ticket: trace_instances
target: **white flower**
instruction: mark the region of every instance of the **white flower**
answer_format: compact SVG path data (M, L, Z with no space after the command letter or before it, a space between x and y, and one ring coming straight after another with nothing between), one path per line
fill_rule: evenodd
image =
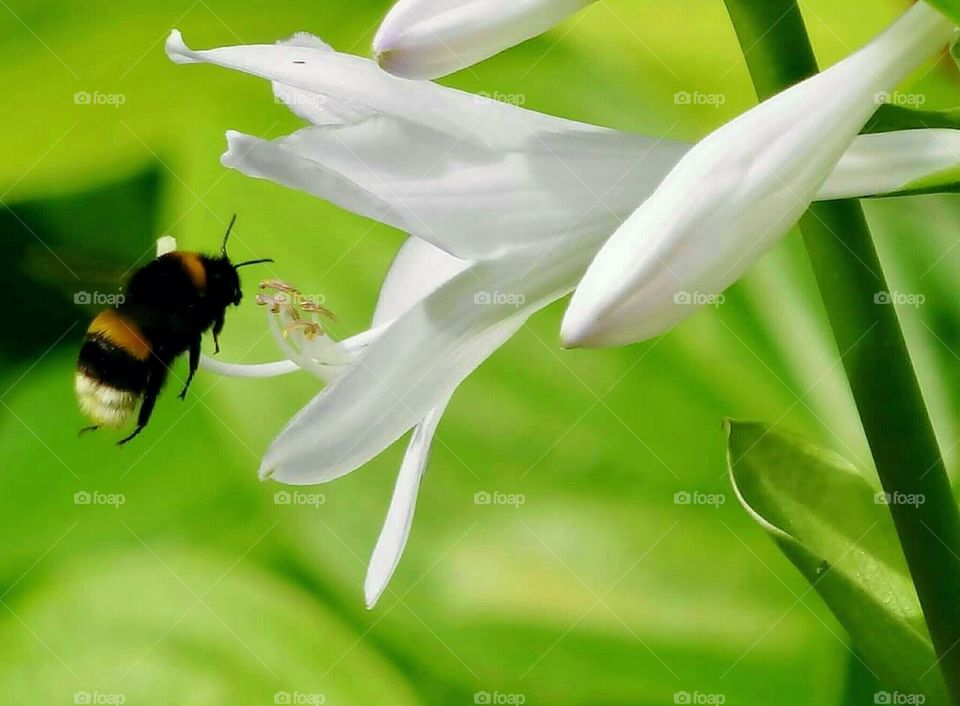
M300 34L282 44L239 46L203 51L190 50L175 30L167 40L167 53L178 63L206 62L246 72L271 80L277 97L314 125L272 142L230 131L223 164L248 174L297 188L426 240L459 257L469 259L493 257L515 247L547 244L563 237L609 235L648 197L691 146L566 120L427 82L402 80L381 71L373 61L333 51L318 38ZM960 164L960 130L921 130L906 132L859 137L823 190L825 199L894 192L917 178Z
M377 60L384 69L399 76L418 79L439 77L469 66L545 31L565 18L591 4L595 0L400 0L391 9L383 21L373 41L373 49Z
M877 95L892 89L922 62L944 46L953 37L953 23L921 1L867 46L821 73L769 99L709 135L688 152L652 196L635 211L602 248L573 297L563 322L562 335L566 345L617 345L659 335L738 279L754 262L796 224L866 122L878 107Z
M571 290L599 243L565 249L534 248L475 263L459 260L423 241L410 237L398 255L384 283L371 329L338 344L326 336L320 314L311 318L295 307L297 295L276 282L281 294L263 302L274 311L271 323L276 339L289 360L264 365L240 366L204 359L202 367L224 374L260 378L305 368L330 384L289 423L267 450L260 475L292 484L310 484L332 480L361 466L413 427L414 431L399 474L385 525L372 557L365 586L367 605L375 604L399 560L408 535L420 481L426 464L433 435L447 402L460 382L524 324L531 314Z
M322 318L295 323L288 309L280 305L271 324L287 360L256 366L236 366L204 360L205 367L233 375L266 376L306 369L330 384L291 421L266 452L260 474L286 483L307 484L329 481L358 468L414 427L382 534L370 565L366 586L367 605L375 604L404 548L433 433L448 399L460 383L542 307L571 292L604 241L624 216L650 195L689 147L684 144L650 139L555 118L423 82L412 82L385 74L371 61L335 53L315 38L299 35L290 43L192 52L174 31L166 47L176 62L206 61L271 79L276 95L315 125L273 142L230 132L224 163L247 174L298 188L419 236L408 240L386 279L371 329L337 344L322 333ZM956 132L916 131L924 160L911 160L901 137L872 136L851 150L851 169L838 169L827 196L887 192L916 177L960 162ZM872 180L888 160L899 164L881 184ZM858 174L871 177L870 192L859 192Z

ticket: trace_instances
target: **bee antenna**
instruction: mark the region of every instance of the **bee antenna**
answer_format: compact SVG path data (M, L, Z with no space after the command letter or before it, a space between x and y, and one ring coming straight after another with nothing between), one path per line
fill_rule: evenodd
M257 264L266 263L271 263L275 261L271 258L266 258L262 259L259 259L242 262L235 265L234 266L235 269L246 266Z
M221 250L221 254L226 258L227 253L226 249L228 240L231 233L233 227L237 218L237 214L234 213L227 228L226 232L223 239Z

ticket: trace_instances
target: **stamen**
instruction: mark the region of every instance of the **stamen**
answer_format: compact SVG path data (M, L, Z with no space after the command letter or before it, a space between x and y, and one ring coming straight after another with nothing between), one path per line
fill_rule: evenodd
M292 294L300 295L300 293L298 289L292 285L282 280L276 279L268 279L261 282L259 286L260 290L267 289L272 289Z
M281 303L274 297L269 295L259 294L256 297L256 304L261 305L268 306L270 313L275 314L280 313L281 307Z
M355 361L355 353L340 343L330 338L320 318L335 319L335 314L304 295L293 285L280 279L269 279L261 282L257 303L268 308L271 332L282 351L299 365L328 382L343 373Z
M336 315L330 310L316 303L308 301L300 302L300 309L306 312L317 313L330 319L336 321Z
M290 332L299 329L303 329L303 335L309 340L314 340L317 336L325 334L325 329L317 323L298 320L287 324L283 329L283 335L285 339Z

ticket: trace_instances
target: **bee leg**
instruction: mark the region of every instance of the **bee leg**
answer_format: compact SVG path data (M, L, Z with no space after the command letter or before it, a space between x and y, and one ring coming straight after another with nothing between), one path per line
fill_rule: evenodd
M137 427L135 428L133 432L128 435L117 442L116 444L118 447L124 445L130 441L135 437L142 431L143 427L138 423Z
M180 400L185 400L188 389L198 368L199 364L201 349L201 339L198 337L191 345L189 351L189 369L188 376L182 390L179 395Z
M147 384L139 413L136 427L132 433L117 442L117 446L122 446L134 438L145 428L152 414L156 401L165 381L167 372L166 368L161 365L158 365L153 367L148 377Z
M215 321L213 326L212 333L215 345L215 354L220 353L220 348L218 338L224 327L225 320L222 313Z
M88 426L83 428L78 431L78 436L92 431L96 431L100 429L100 425L94 425Z

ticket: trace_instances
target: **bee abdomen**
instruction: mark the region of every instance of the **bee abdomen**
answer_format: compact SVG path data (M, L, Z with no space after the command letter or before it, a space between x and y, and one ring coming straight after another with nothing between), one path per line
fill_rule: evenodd
M75 388L80 408L85 415L98 426L119 427L123 426L134 412L141 395L133 391L117 388L106 382L92 377L84 371L78 370L75 379Z
M145 390L148 374L150 349L138 327L116 310L106 310L96 317L89 329L79 355L75 380L75 389L81 410L97 425L121 427L132 415Z

